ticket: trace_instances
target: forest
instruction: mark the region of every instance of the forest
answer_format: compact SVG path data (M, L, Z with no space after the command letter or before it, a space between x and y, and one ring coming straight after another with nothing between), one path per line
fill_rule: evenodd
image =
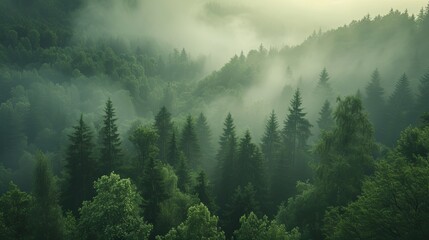
M102 24L115 14L132 16L146 1L134 0L1 0L0 5L0 239L68 240L75 239L154 239L159 240L212 239L299 240L374 239L429 239L429 57L429 3L417 14L392 9L386 15L366 16L334 29L315 31L299 44L273 47L260 44L248 51L239 49L218 67L210 64L211 58L184 47L172 47L167 43L142 35L113 34ZM227 11L210 1L206 8L213 12Z

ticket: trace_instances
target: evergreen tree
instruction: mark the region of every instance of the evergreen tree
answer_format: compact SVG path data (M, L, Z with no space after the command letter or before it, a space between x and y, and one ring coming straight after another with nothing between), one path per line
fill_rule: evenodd
M396 141L400 134L400 132L412 122L412 113L414 106L414 102L412 93L410 88L410 84L407 75L403 74L397 83L393 92L388 101L388 106L387 108L388 112L387 133L387 137L384 142L391 147Z
M144 213L145 219L151 223L154 223L159 212L160 208L160 203L169 197L165 184L162 172L162 166L160 162L151 158L147 162L143 172L142 183L142 188L143 196L145 199L145 209Z
M186 123L183 129L182 134L180 145L181 149L183 152L186 158L189 162L192 169L196 169L199 165L200 149L198 143L197 137L196 136L195 129L192 117L189 115L186 120Z
M36 157L36 162L34 180L34 188L33 193L34 199L32 211L32 230L34 239L39 240L56 240L63 239L64 235L64 228L61 208L58 204L58 199L54 179L46 158L43 154L39 152Z
M417 102L417 115L420 115L424 113L429 112L429 70L427 73L422 76L420 80L420 84L418 89Z
M275 165L278 160L280 156L281 139L279 130L279 126L275 112L273 110L270 115L265 127L265 131L262 138L261 149L266 163L268 167L268 171L271 176L275 168Z
M188 193L190 189L189 190L191 183L190 171L187 163L187 159L181 154L179 157L179 164L177 165L176 172L177 178L178 176L177 186L181 192Z
M165 106L160 109L160 110L156 116L154 125L157 130L159 136L157 145L159 149L159 158L162 162L166 162L167 160L168 151L169 143L171 139L171 136L173 132L173 124L171 120L171 115L168 111L166 107Z
M319 118L317 121L318 126L321 131L328 131L332 129L334 125L334 121L332 115L332 109L330 105L329 101L326 100L320 112L319 113Z
M118 128L116 124L115 111L112 102L109 97L106 103L106 106L104 112L103 126L101 130L101 138L102 142L100 163L101 167L101 174L109 174L113 171L118 170L121 164L120 160L121 154L120 146L121 142L119 137Z
M215 208L214 202L210 193L208 184L205 172L201 171L198 175L196 180L197 182L194 188L194 192L202 203L210 210L214 212Z
M202 113L201 112L196 122L195 129L197 139L200 147L201 157L201 161L206 170L208 169L212 169L214 167L212 162L213 154L213 149L211 139L211 131L207 122L207 120L206 116Z
M334 114L336 126L333 130L322 135L322 139L316 150L320 158L320 163L317 169L317 185L325 195L329 204L334 205L343 205L356 198L360 192L363 178L372 172L374 165L373 153L375 152L376 148L374 140L372 127L363 110L361 102L357 97L348 97L343 100L339 99L337 108Z
M236 175L235 168L235 164L237 152L237 142L234 122L232 117L230 113L226 117L224 124L223 133L220 138L219 144L220 146L219 150L217 154L218 164L218 176L216 190L218 202L220 207L224 207L229 198L234 192L236 184L234 180Z
M369 120L373 123L375 131L375 135L377 140L382 140L384 139L383 135L385 131L385 119L386 121L385 110L384 90L381 86L381 80L380 75L378 70L376 69L371 76L371 80L368 84L366 88L366 96L363 102L366 109L368 113Z
M174 167L175 167L179 164L180 152L177 145L176 136L174 132L173 132L169 146L167 158L167 163Z
M74 127L74 132L69 137L70 144L67 153L65 169L67 180L63 194L64 206L76 213L83 201L91 198L93 194L92 187L93 182L96 178L96 164L95 160L92 156L92 150L94 146L92 140L92 135L89 128L83 120L83 116L81 115L77 126Z
M316 90L316 97L319 97L323 99L328 99L332 98L333 94L333 92L329 82L330 78L326 68L324 68L320 74Z
M297 159L298 151L305 151L307 148L307 141L311 134L310 129L311 125L305 117L306 113L303 112L301 95L299 89L297 89L290 103L289 112L286 119L284 123L283 133L284 143L285 144L289 160L293 166L295 164Z
M251 142L250 132L246 130L244 137L240 140L238 154L236 169L242 173L237 175L237 179L236 181L239 186L246 186L249 182L254 186L256 191L258 195L259 202L265 202L263 198L266 197L266 190L265 167L260 152L257 146Z

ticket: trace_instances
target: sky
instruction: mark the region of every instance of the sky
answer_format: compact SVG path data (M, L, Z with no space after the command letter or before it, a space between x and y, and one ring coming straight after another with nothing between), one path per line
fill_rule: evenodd
M132 38L150 38L171 48L186 49L194 56L204 55L208 57L208 61L213 69L219 68L235 54L257 48L261 44L268 48L273 47L280 48L286 45L292 46L299 44L314 31L320 30L325 31L348 24L353 20L358 20L368 14L372 17L387 14L391 9L406 10L411 14L418 14L419 10L428 4L428 0L263 0L141 0L111 1L113 5L105 5L100 1L93 1L78 13L76 28L83 29L88 33L103 37L107 34L115 36L124 36ZM122 2L133 2L137 3L125 6Z

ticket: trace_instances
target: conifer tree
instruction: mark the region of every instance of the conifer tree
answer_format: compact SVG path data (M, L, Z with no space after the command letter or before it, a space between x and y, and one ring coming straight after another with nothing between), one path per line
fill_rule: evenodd
M318 97L325 98L332 98L332 94L333 92L329 82L330 78L326 68L324 68L320 74L316 90L316 95L317 93Z
M177 186L181 192L187 193L190 191L190 187L191 181L190 172L187 161L186 157L182 154L180 154L179 158L179 162L176 168L176 174L178 179Z
M145 209L144 213L145 219L151 223L154 223L158 214L160 210L160 203L169 197L165 184L162 172L162 166L160 162L152 158L150 158L147 162L143 172L142 181L142 194L145 200Z
M273 173L276 163L280 155L281 139L279 130L279 126L276 114L273 109L270 115L265 127L265 131L262 138L261 149L266 163L268 167L268 171L270 175Z
M167 160L168 151L169 143L171 139L171 136L173 132L173 124L171 120L171 116L170 111L169 113L167 109L164 105L160 110L156 116L154 125L157 130L159 136L157 145L159 149L159 158L162 162L166 162Z
M211 169L213 166L212 160L213 156L213 149L211 139L211 131L209 125L208 125L206 116L202 113L201 112L195 124L196 136L200 147L201 159L202 165L207 169Z
M418 90L417 101L417 115L421 115L424 113L425 113L429 112L429 71L421 77L419 86Z
M175 167L179 164L180 152L177 145L176 136L174 132L173 132L169 146L167 158L167 163L174 167Z
M218 176L216 187L217 199L221 208L224 207L228 199L233 193L236 185L235 181L235 170L237 150L237 142L234 122L232 117L230 113L226 117L224 124L223 133L220 138L219 143L220 147L217 154L218 164Z
M366 96L363 102L366 110L368 113L369 120L373 123L375 131L375 135L378 140L383 140L383 133L387 130L385 130L386 118L384 94L384 90L381 86L381 80L380 75L378 70L376 69L371 76L371 80L368 84L366 88Z
M407 75L403 74L396 84L394 91L391 95L388 101L388 116L387 129L386 133L387 137L385 141L384 141L387 145L391 146L395 143L399 136L401 131L407 127L408 125L412 123L412 113L414 106L414 101L412 93L410 88L410 84Z
M112 102L109 97L106 103L106 106L104 112L103 126L101 130L101 138L102 142L100 163L101 167L101 175L109 174L113 171L117 171L121 164L121 149L120 151L121 142L119 137L118 128L116 124L115 111Z
M34 198L32 214L32 226L34 239L39 240L56 240L63 239L64 235L64 228L61 208L58 203L58 198L54 180L46 158L40 151L36 157L36 163L34 175L34 185L33 194Z
M306 113L303 112L301 95L299 89L297 89L290 103L289 112L286 119L284 123L283 134L284 142L287 152L290 161L292 165L295 164L298 152L299 151L306 150L307 146L307 141L311 134L310 129L311 125L305 117Z
M321 131L328 131L332 129L334 125L334 121L332 115L332 109L330 105L329 101L325 101L325 102L320 112L319 113L319 118L317 121L318 126Z
M182 150L192 169L196 169L199 165L200 149L198 143L197 137L196 136L195 129L192 117L189 115L186 120L186 122L182 132L181 140L180 144L181 150Z
M74 132L69 137L70 144L67 153L65 169L67 180L63 194L64 204L65 207L71 210L76 214L78 209L84 200L89 200L93 194L92 183L97 179L96 170L96 162L92 155L92 150L94 146L92 140L92 135L89 128L83 120L83 116L81 115L77 126L74 126Z
M215 207L213 199L210 193L208 184L205 172L201 171L198 175L196 180L197 182L194 188L194 192L202 203L210 210L213 211L215 210Z

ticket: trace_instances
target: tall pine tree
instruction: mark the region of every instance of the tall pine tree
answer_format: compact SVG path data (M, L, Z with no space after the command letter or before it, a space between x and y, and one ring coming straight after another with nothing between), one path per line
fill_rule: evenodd
M109 98L106 103L106 106L104 112L103 126L101 130L101 138L102 142L100 163L101 167L101 175L109 174L113 171L117 171L121 164L121 149L120 151L121 142L119 137L118 128L116 124L117 118L115 118L115 112L112 101Z
M421 77L419 86L418 90L417 101L417 115L419 116L423 114L424 113L428 113L429 111L429 71Z
M262 138L261 149L266 163L268 167L268 171L270 176L274 170L276 166L275 165L278 160L280 156L281 138L279 130L279 126L276 114L273 109L270 115L265 127L265 131Z
M208 182L206 175L204 171L201 171L198 175L196 180L197 182L194 188L194 192L202 203L211 211L213 212L215 209L215 207L213 199L210 193Z
M64 238L64 227L61 208L58 203L58 198L54 180L52 173L48 165L48 161L40 151L36 157L36 163L34 175L34 185L33 194L34 198L32 214L32 226L34 239L39 240L59 240Z
M198 142L195 131L194 123L192 117L189 115L186 120L185 126L184 127L182 131L180 146L186 158L189 162L192 169L196 169L199 166L200 162L200 148L198 144Z
M196 122L195 127L196 136L200 147L201 159L202 166L207 170L211 170L214 167L212 159L213 159L213 149L211 139L211 131L209 125L208 125L206 116L202 113L201 112Z
M178 147L178 146L175 133L173 132L169 145L168 153L167 158L167 163L176 168L179 163L179 160L181 153Z
M154 125L157 130L159 136L158 140L157 145L159 149L159 158L162 162L166 162L167 160L168 151L169 143L171 139L171 136L173 132L173 124L171 120L171 116L170 111L169 113L167 109L164 105L160 110L156 116Z
M319 118L317 121L318 126L320 131L328 131L332 129L334 125L334 122L332 114L332 109L330 105L329 101L326 100L320 112L319 113Z
M65 169L67 179L63 194L64 203L64 207L71 210L76 214L78 209L84 200L89 200L94 194L92 186L97 177L96 172L96 162L92 155L92 151L94 147L92 140L92 135L89 128L83 120L83 116L81 115L77 126L74 127L74 132L69 137L70 144L67 153Z
M380 141L384 139L383 135L386 131L385 127L386 113L385 109L384 90L381 86L381 80L380 75L378 70L376 69L371 76L371 80L366 87L366 95L363 102L366 110L368 113L369 120L373 123L375 129L375 133L376 139Z

